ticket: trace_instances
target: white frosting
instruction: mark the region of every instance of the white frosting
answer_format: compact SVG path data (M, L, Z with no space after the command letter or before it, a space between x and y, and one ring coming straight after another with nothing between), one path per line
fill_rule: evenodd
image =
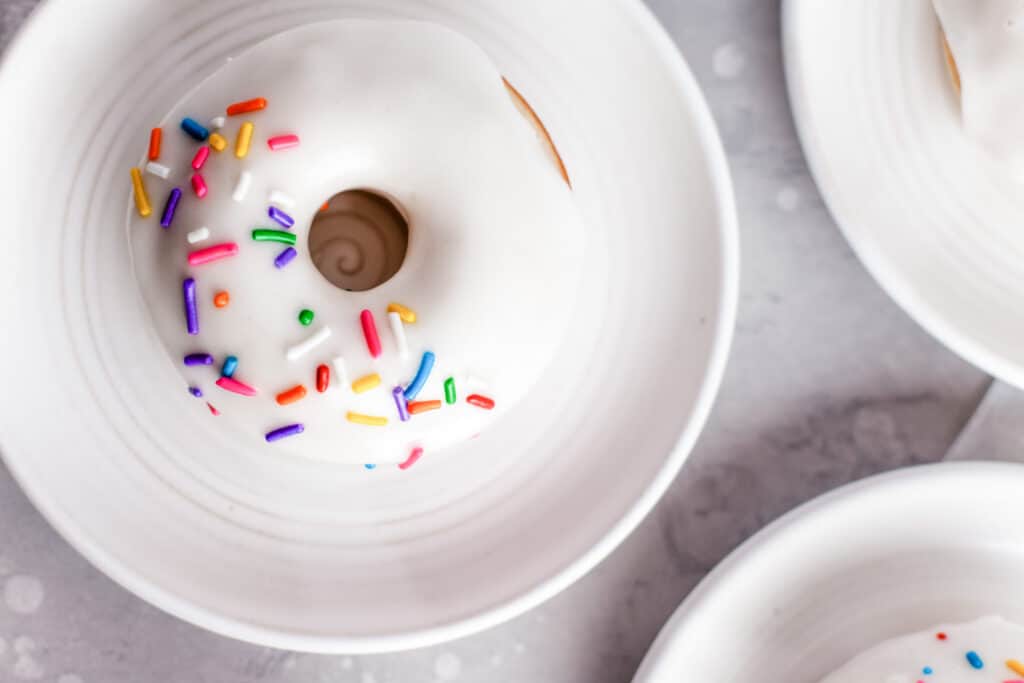
M167 181L146 177L154 215L142 220L132 208L128 224L136 275L160 338L188 384L200 387L222 416L215 418L182 388L182 402L191 401L198 419L214 419L257 448L349 463L402 462L414 446L425 447L425 459L447 445L469 439L527 395L559 345L577 289L584 231L571 194L533 131L513 106L496 68L478 45L440 26L408 22L338 21L311 25L277 35L228 62L165 116L162 163L175 171ZM335 289L314 267L307 250L308 228L321 203L341 190L367 188L394 199L409 222L409 246L403 266L389 282L364 293ZM270 104L264 111L229 118L221 132L230 142L227 151L213 152L202 171L210 190L202 201L191 192L189 164L198 145L178 128L184 116L207 122L232 102L264 96ZM391 389L410 382L426 349L436 353L437 363L418 400L444 398L443 380L454 375L459 403L399 422ZM271 191L292 198L299 256L283 270L274 269L274 258L286 245L253 242L253 227L277 227L266 215ZM410 356L400 359L386 313L390 301L416 310L418 321L404 326ZM259 388L259 397L241 397L213 385L226 355L239 357L236 379ZM187 336L180 285L190 275L198 282L200 335ZM187 253L225 241L238 242L239 255L214 263L189 268ZM384 379L380 387L359 396L340 386L333 361L340 357L351 381L375 371ZM384 351L376 362L368 353L358 317L362 308L373 311ZM466 404L468 376L480 377L497 406L492 412ZM166 196L174 185L185 192L170 230L158 226ZM243 161L233 155L235 135L244 120L256 124L251 151ZM328 339L294 361L286 360L286 351L325 327L333 331ZM305 433L271 444L264 443L265 432L294 423L304 423ZM271 153L266 138L291 132L301 137L300 147ZM276 405L275 395L297 384L307 387L307 398L288 406ZM387 427L362 426L345 420L347 411L388 417ZM320 363L332 366L332 387L325 395L315 392L315 370ZM183 355L210 352L217 360L213 367L183 367ZM238 202L231 198L242 172L251 173L251 186ZM212 235L202 244L188 245L186 234L205 225ZM220 289L230 291L230 306L217 310L211 300ZM317 315L311 327L300 326L296 315L307 307Z
M1021 72L1024 67L1024 3L1019 0L932 0L960 74L962 119L966 132L992 156L1010 165L1013 173L1019 177L1024 177L1024 101L1024 83L1021 79Z
M941 625L929 630L888 640L859 655L837 671L824 679L821 683L916 683L921 680L930 683L1000 683L1024 678L1006 665L1009 660L1024 662L1024 629L999 617L987 617L970 623L955 625ZM975 653L983 665L981 669L973 667L966 655L970 652ZM945 634L945 639L938 638L939 633Z

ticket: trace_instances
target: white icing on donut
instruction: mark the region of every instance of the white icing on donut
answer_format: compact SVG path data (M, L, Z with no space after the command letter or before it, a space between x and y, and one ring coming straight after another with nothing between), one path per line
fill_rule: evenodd
M981 683L1010 681L1024 678L1006 665L1009 660L1024 661L1024 629L999 617L987 617L970 623L957 625L942 625L926 631L888 640L857 656L839 670L825 678L821 683L916 683L921 680L930 683ZM983 667L977 669L968 658L968 653L974 653ZM943 634L946 638L940 639L937 634Z
M182 391L182 401L194 402L197 418L216 419L253 447L348 463L403 462L413 446L424 446L426 458L448 445L468 439L527 395L559 345L577 289L583 239L582 224L569 190L506 93L499 72L479 46L443 27L413 22L336 21L307 26L273 37L227 63L166 116L161 164L186 170L198 145L178 128L182 117L208 122L232 102L263 96L270 102L264 111L229 118L220 133L230 141L227 151L212 154L203 170L210 194L200 201L189 191L188 176L177 170L168 180L146 179L154 214L143 220L132 211L129 224L135 271L158 334L188 384L200 387L222 417L211 418L203 405ZM408 250L402 267L390 281L366 292L345 292L331 285L314 267L306 244L310 224L323 201L346 189L370 189L394 200L409 222ZM457 386L458 404L398 421L392 387L409 384L426 350L434 351L438 362L418 400L443 399L446 377L482 376L497 407L489 412L466 404L469 387ZM285 245L252 242L253 227L277 227L266 216L272 190L292 198L299 256L281 271L272 262ZM351 380L376 371L385 383L364 395L338 390L337 372L332 373L332 389L321 395L314 390L316 367L343 356ZM241 249L235 257L189 268L187 233L202 226L210 228L210 245L233 240ZM404 327L411 355L401 360L389 330L386 307L394 301L417 311L417 321ZM214 386L222 359L229 354L240 359L234 378L261 389L258 397L241 397ZM200 335L186 335L180 282L191 275L198 283ZM384 352L375 362L368 353L358 318L362 308L373 311ZM291 363L285 351L323 327L334 331L329 339ZM251 152L243 161L233 157L234 137L244 120L256 124ZM175 185L185 192L170 230L158 226L164 200ZM267 445L265 432L296 422L306 425L303 434ZM300 135L300 147L271 153L266 138L288 133ZM287 406L277 406L273 396L298 384L308 388L307 398ZM347 411L388 417L386 428L351 424L344 418ZM183 355L207 351L217 359L213 367L182 367ZM240 202L231 196L242 172L251 172L251 186ZM317 314L312 329L301 326L295 316L306 307ZM230 306L217 310L211 299L218 290L230 291Z

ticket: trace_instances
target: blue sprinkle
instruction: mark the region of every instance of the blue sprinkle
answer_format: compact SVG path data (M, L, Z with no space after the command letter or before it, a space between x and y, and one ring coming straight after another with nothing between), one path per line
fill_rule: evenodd
M214 361L213 356L207 353L195 353L184 356L184 365L189 366L208 365L212 365Z
M188 392L193 396L199 398L203 397L203 393L201 389L197 387L189 387Z
M372 470L376 468L378 466L375 464L365 464L364 467L368 470Z
M925 666L922 671L924 675L930 675L934 673L934 672L933 668L929 666Z
M233 356L227 356L222 364L221 375L224 377L231 378L237 369L238 361L237 357Z
M161 219L160 225L165 229L170 227L173 221L179 203L182 196L182 189L175 187L171 191L165 204Z
M288 265L296 256L297 252L294 248L289 246L275 258L274 264L277 269L281 269Z
M192 118L187 117L182 120L181 125L182 130L194 139L200 142L204 142L209 138L209 130L203 126Z
M435 354L427 350L423 355L417 373L412 381L405 390L405 394L407 402L413 401L422 389L428 378L435 362Z
M283 227L287 229L291 228L294 224L294 219L286 213L271 205L268 209L268 213L269 217Z
M975 669L981 669L985 666L980 656L974 651L970 651L966 653L966 658L970 665Z

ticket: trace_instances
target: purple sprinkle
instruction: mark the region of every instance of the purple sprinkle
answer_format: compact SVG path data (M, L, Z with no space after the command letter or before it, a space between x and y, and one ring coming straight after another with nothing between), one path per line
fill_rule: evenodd
M203 397L203 393L201 389L197 387L189 387L188 392L193 396L197 398Z
M199 323L196 296L196 284L194 278L188 278L183 281L183 292L188 335L197 335L199 332Z
M294 224L294 219L290 216L276 207L271 205L268 210L268 214L270 218L282 226L287 229L291 228Z
M265 438L268 443L274 442L284 438L300 434L304 432L304 425L300 423L297 423L273 430L265 434Z
M276 257L274 263L275 267L279 269L283 268L291 262L297 256L297 251L292 247L288 247Z
M407 403L404 390L401 386L398 386L393 389L393 396L398 412L401 421L408 421L410 418L407 407Z
M184 356L184 364L187 366L208 365L212 365L214 361L213 356L207 353L195 353Z
M182 189L175 187L170 194L165 205L160 224L165 229L169 228L174 218L177 207L182 195Z

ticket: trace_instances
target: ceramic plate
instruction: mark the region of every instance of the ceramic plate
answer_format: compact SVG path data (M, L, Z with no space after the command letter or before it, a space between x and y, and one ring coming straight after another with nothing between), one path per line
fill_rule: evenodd
M995 613L1024 624L1024 594L1020 590L1020 577L1024 569L1024 509L1017 503L1024 480L1024 465L990 463L961 463L923 466L878 476L834 491L795 510L752 537L724 561L688 596L658 637L633 682L656 683L681 680L744 683L757 680L814 683L858 653L892 636L923 630L939 623L965 621Z
M1019 387L1024 387L1024 347L1019 342L1024 306L1024 191L1005 169L988 159L964 136L960 123L958 98L948 76L941 47L939 26L929 0L826 2L818 0L786 0L783 9L783 32L788 82L794 114L811 169L834 216L862 262L891 296L927 330L970 362Z
M737 236L730 182L716 130L696 84L671 42L639 2L620 0L587 6L543 0L460 2L429 0L181 0L110 0L83 10L75 0L50 0L37 12L7 54L0 77L0 146L9 162L0 167L0 197L8 227L0 255L1 383L0 444L10 470L50 522L93 563L127 588L173 614L224 634L292 650L365 652L410 648L462 636L512 617L562 590L608 554L652 507L680 469L704 422L722 375L734 321L738 273ZM587 226L585 281L566 343L534 394L471 444L426 458L409 471L339 467L240 448L174 378L134 285L124 222L129 195L127 170L141 157L150 125L223 61L264 37L299 24L341 17L414 18L440 22L476 40L539 111L568 163Z

